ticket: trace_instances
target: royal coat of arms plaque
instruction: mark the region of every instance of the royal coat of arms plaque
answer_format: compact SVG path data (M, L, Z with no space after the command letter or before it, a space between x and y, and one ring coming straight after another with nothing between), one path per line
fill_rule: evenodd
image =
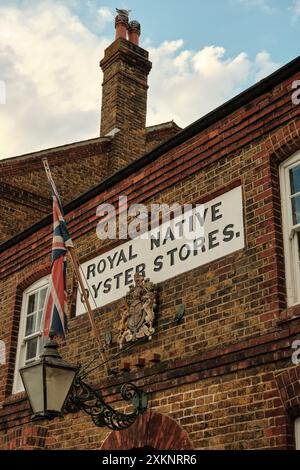
M145 337L151 340L155 331L153 324L155 317L155 313L157 297L157 286L136 272L134 278L135 284L130 286L130 290L126 296L126 305L121 315L118 342L121 349L123 348L124 344Z

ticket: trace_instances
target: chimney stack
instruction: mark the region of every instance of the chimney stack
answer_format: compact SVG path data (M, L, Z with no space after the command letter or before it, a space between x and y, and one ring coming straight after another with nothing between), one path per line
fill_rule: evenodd
M128 21L128 16L127 16L124 14L118 14L115 18L115 40L119 39L120 38L127 39Z
M141 28L137 21L129 21L129 11L117 9L117 15L115 19L115 40L105 51L104 58L99 62L103 72L101 122L100 136L105 136L109 135L113 136L112 147L112 160L110 166L111 174L137 158L145 152L146 138L146 123L147 91L148 87L147 80L152 65L148 58L148 52L139 46L139 40Z

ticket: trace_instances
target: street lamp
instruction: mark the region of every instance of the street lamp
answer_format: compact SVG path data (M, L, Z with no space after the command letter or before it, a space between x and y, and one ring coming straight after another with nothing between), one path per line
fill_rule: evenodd
M67 397L74 380L78 368L69 364L63 360L58 351L58 345L52 335L45 345L40 358L32 363L27 365L20 369L21 376L33 413L32 419L43 418L52 418L56 416L62 415L62 410Z
M21 377L33 412L32 419L51 419L57 416L62 416L67 412L73 413L82 410L91 417L95 425L101 427L105 426L115 430L121 430L131 425L139 415L147 409L148 398L146 393L132 384L124 384L121 388L121 395L123 399L132 402L133 412L128 414L122 413L115 410L109 405L105 403L100 391L94 389L82 380L78 367L69 364L63 360L58 351L58 344L50 333L49 341L45 344L43 352L39 359L27 365L20 369Z

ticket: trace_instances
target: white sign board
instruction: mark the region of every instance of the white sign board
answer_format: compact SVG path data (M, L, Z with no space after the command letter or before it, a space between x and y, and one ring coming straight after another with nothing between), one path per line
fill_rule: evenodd
M244 228L243 219L242 188L239 186L205 203L198 212L198 220L202 220L202 226L198 225L192 238L181 232L179 237L174 234L167 223L161 225L147 234L121 244L117 247L98 256L81 265L91 293L95 300L90 302L93 309L95 304L100 307L126 296L136 271L143 274L153 282L158 283L218 259L244 247ZM79 315L85 312L85 308L78 291L76 314ZM183 219L190 220L191 215L184 215L180 217L182 227ZM179 223L177 217L172 221L173 227ZM192 217L196 216L194 209Z

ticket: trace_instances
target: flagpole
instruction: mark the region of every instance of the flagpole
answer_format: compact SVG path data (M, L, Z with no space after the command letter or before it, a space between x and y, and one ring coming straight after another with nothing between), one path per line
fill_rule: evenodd
M70 255L71 262L77 278L79 284L80 290L88 316L91 326L93 335L97 342L100 349L100 354L105 366L107 372L108 372L107 359L104 354L102 344L99 333L96 327L94 316L92 310L82 277L80 271L80 267L74 247L68 246L67 248ZM52 190L58 199L61 205L61 200L55 185L48 162L46 158L44 158L43 161L44 166L47 177Z
M93 334L100 348L100 352L103 363L107 360L103 352L102 345L98 330L97 330L92 310L84 284L80 271L79 264L76 253L73 247L68 247L68 252L69 250L70 257L77 279L79 283L81 293L84 300L84 304L86 308L91 326Z

